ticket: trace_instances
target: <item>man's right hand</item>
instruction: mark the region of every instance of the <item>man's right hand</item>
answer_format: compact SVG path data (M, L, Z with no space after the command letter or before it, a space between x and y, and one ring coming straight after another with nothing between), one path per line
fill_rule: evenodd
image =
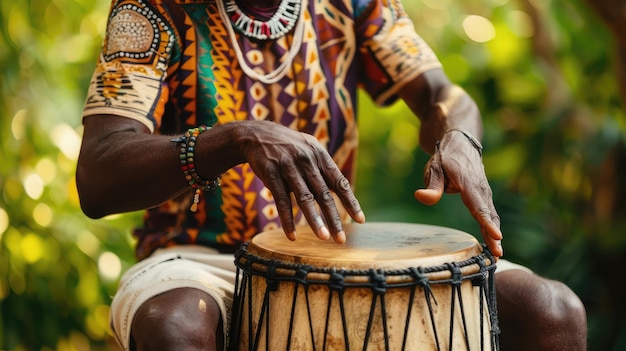
M290 194L293 192L296 201L314 232L320 239L325 240L331 236L338 243L344 243L346 239L342 226L342 221L334 201L333 193L335 193L351 217L359 223L365 222L365 217L348 181L323 146L311 135L293 130L270 121L245 121L232 123L238 124L234 136L244 157L255 173L273 194L285 234L291 240L296 240L295 225Z

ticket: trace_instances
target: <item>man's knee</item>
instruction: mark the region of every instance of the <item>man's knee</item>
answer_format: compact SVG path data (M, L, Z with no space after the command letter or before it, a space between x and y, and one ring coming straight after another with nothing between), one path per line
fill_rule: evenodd
M550 294L552 303L548 308L553 324L577 326L584 324L586 329L586 310L580 298L567 286L562 282L550 280L545 281L547 291L546 295ZM577 329L569 329L573 331Z
M586 349L587 331L586 310L580 299L571 289L561 282L544 278L528 272L517 270L513 270L496 274L496 287L499 311L499 317L502 329L502 342L506 345L511 344L520 346L526 343L532 343L532 348L536 350L582 350Z
M220 350L223 346L223 338L221 313L218 305L212 297L201 290L190 288L177 289L155 296L142 305L136 313L132 323L131 340L137 350Z

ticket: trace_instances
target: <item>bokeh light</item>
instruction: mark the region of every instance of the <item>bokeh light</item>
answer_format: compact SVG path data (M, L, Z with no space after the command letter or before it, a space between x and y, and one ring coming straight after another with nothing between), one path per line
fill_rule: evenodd
M53 213L51 207L44 203L38 203L33 209L33 213L32 215L34 222L43 227L47 227L52 223L53 219Z
M24 178L23 183L24 189L29 197L36 200L40 198L44 190L44 182L41 177L37 174L31 173Z
M40 237L33 233L27 233L21 240L21 255L27 263L32 264L38 261L42 257L44 250L44 244Z
M67 158L74 161L78 159L78 155L80 150L81 138L79 134L72 127L65 123L61 123L54 127L51 133L51 138L53 142L63 153Z
M80 233L77 237L76 242L77 247L85 254L90 257L95 258L99 252L100 248L100 242L93 233L85 230Z
M24 137L27 112L25 109L21 109L12 117L11 129L13 136L16 140L20 140Z
M49 185L56 177L57 173L57 168L54 162L48 157L44 157L37 162L35 169L36 173L40 176L45 185Z
M121 272L122 267L121 262L119 258L116 254L107 251L101 254L98 260L98 269L102 277L106 280L114 280L118 278Z
M0 240L1 240L4 233L7 229L10 223L9 217L8 214L5 209L0 207Z
M487 42L495 38L496 34L495 28L492 22L488 19L484 17L476 15L468 15L463 21L463 27L466 34L470 39L476 42L481 43Z

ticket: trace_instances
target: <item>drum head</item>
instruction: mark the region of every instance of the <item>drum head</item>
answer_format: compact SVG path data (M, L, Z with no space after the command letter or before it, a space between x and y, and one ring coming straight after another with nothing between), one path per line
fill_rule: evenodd
M248 247L248 252L268 260L278 260L286 263L303 264L326 268L339 267L346 269L403 269L410 266L433 266L451 262L461 261L480 254L483 250L476 238L469 234L458 230L439 226L404 223L382 222L370 222L363 224L352 223L343 225L347 239L346 244L337 244L331 239L325 241L318 239L309 227L297 227L297 241L288 240L282 230L265 231L253 237Z

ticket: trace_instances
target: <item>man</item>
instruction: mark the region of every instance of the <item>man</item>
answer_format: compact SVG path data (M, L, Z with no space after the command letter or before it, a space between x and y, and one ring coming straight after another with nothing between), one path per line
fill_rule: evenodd
M500 224L483 168L480 113L472 99L460 88L449 82L433 52L416 33L399 0L265 0L115 0L112 4L104 45L91 83L84 110L84 137L76 175L82 208L89 217L147 209L143 226L135 230L138 264L125 273L111 307L111 325L120 344L125 350L211 350L224 348L232 299L234 265L231 253L257 233L281 227L290 240L297 240L296 228L307 223L321 240L346 241L342 224L351 219L362 224L366 219L351 188L358 140L355 106L357 86L364 88L381 106L401 97L421 120L420 143L432 156L426 171L427 188L414 192L417 199L426 204L436 203L444 192L458 192L481 228L485 243L495 256L502 256ZM520 268L496 274L502 323L502 344L509 349L584 349L586 337L584 309L574 294L559 283L544 280Z

